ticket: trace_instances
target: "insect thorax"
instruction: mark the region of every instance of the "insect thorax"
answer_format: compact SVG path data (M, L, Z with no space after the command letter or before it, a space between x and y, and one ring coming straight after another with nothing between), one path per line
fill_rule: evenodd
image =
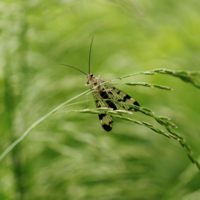
M89 74L87 77L87 84L89 87L90 85L92 89L93 88L101 84L103 82L100 80L100 76L99 74L98 78L96 78L92 75L94 74ZM96 89L99 90L100 90L104 88L105 87L101 86ZM90 82L91 80L91 84Z

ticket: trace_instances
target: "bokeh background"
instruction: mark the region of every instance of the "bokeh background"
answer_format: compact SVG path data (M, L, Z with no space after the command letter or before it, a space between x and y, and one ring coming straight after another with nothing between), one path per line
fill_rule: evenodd
M90 42L94 35L91 63L91 72L96 76L100 75L106 79L111 79L135 72L159 68L164 68L176 70L190 70L200 71L200 2L195 0L170 0L166 1L154 0L150 1L140 0L86 0L82 1L74 0L29 0L25 1L15 0L6 1L2 0L0 4L0 115L0 154L31 125L31 124L60 104L86 90L86 76L76 70L54 63L63 63L71 65L88 73L88 59ZM102 129L97 116L89 114L67 113L63 111L86 108L86 102L62 109L59 114L53 115L33 130L0 164L0 199L34 200L39 199L98 200L147 200L151 199L168 200L193 200L200 199L200 175L196 166L192 165L184 150L177 141L168 139L148 129L126 121L115 119L112 132L106 132ZM118 86L137 100L141 106L149 108L158 115L168 116L179 127L176 131L184 137L193 150L195 159L200 157L200 90L178 79L165 75L131 77L123 81L138 81L166 85L173 88L172 92L154 88ZM131 117L158 125L155 121L139 113L136 113ZM74 102L85 101L85 95L74 101ZM95 108L95 103L91 102L88 108Z

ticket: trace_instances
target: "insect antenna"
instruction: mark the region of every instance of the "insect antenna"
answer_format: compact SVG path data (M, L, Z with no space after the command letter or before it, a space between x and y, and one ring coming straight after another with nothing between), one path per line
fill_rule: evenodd
M67 66L77 70L81 72L86 75L87 75L87 74L79 69L72 66L60 63L55 63L55 64Z
M90 67L91 53L92 45L94 37L93 35L92 40L90 45L89 58L89 75L90 73Z

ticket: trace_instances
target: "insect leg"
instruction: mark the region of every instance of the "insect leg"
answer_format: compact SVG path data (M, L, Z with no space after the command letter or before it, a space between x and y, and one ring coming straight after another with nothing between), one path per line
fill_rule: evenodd
M83 86L90 87L93 85L91 84L86 84Z
M95 91L91 91L87 93L86 96L87 101L87 105L85 109L87 109L89 105L88 95L93 92Z

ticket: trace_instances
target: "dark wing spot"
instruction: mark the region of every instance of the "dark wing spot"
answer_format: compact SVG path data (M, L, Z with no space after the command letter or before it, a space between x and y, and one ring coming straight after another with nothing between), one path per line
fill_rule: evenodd
M138 103L136 100L133 104L140 107L139 103ZM135 111L138 111L136 108Z
M134 105L135 105L140 107L139 103L136 101L135 100Z
M124 103L127 99L131 99L131 97L129 95L126 95L126 97L125 95L123 99Z
M105 99L105 101L111 109L112 108L114 109L112 110L117 110L117 108L115 104L111 101L110 100L106 100L107 99L111 99L107 92L103 91L103 93L101 90L100 95L103 99Z
M96 106L97 108L101 107L101 106L98 100L94 101L96 102Z
M99 114L99 119L102 120L106 115L107 114Z
M126 99L131 99L131 96L127 95L126 96L125 95Z
M130 96L126 94L123 98L124 99L120 99L117 101L122 102L120 101L125 102L126 102L127 99L131 99L131 97Z
M103 99L109 99L110 98L108 94L106 93L108 92L102 91L101 90L100 95Z
M112 126L106 124L102 124L102 127L105 129L103 130L110 131L112 130Z

